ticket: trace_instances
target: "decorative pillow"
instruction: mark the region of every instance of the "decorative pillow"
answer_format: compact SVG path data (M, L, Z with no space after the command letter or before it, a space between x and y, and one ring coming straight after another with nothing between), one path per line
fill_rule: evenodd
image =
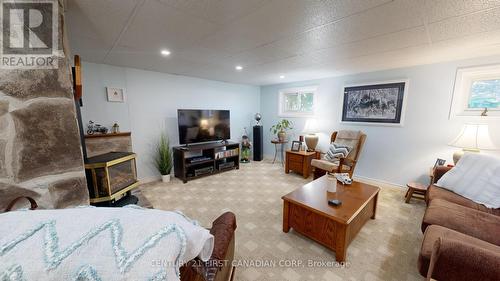
M452 191L477 203L482 204L489 208L500 208L500 158L485 155L477 153L466 153L458 162L456 166L444 175L437 183L437 185L444 188Z
M336 161L340 158L344 158L348 155L352 148L346 145L340 144L338 144L334 142L335 143L331 143L331 144L328 151L325 156L325 159L332 162Z

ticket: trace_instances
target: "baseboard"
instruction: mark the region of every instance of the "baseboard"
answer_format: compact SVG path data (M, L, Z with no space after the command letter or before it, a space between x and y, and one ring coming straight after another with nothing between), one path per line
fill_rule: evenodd
M153 177L142 178L138 180L140 184L145 184L161 180L161 177L151 176Z
M384 188L392 188L403 189L406 187L404 186L399 184L393 183L386 181L378 179L375 179L367 177L355 175L353 177L354 180L368 184L375 185Z

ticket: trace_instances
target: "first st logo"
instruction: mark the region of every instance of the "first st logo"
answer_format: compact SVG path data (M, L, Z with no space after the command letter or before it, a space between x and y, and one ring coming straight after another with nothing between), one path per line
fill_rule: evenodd
M0 0L1 31L0 68L11 69L52 69L57 68L58 42L58 4L57 0L42 1L14 1Z

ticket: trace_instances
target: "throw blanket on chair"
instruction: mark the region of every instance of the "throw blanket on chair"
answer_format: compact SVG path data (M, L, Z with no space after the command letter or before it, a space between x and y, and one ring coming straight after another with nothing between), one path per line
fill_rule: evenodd
M205 262L209 259L213 249L213 236L196 222L189 219L181 213L147 209L129 206L122 208L104 208L86 207L56 210L17 211L0 214L0 280L4 281L59 280L97 281L116 280L179 280L179 269L182 264L198 256Z

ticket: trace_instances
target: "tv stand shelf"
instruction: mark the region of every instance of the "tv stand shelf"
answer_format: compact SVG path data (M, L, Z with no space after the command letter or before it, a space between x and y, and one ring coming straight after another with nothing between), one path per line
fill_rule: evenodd
M235 169L239 169L239 143L225 141L227 142L222 142L201 144L197 144L186 146L181 146L173 147L174 157L174 170L175 176L183 181L184 184L191 180ZM205 160L190 162L190 159L201 156L209 158Z

